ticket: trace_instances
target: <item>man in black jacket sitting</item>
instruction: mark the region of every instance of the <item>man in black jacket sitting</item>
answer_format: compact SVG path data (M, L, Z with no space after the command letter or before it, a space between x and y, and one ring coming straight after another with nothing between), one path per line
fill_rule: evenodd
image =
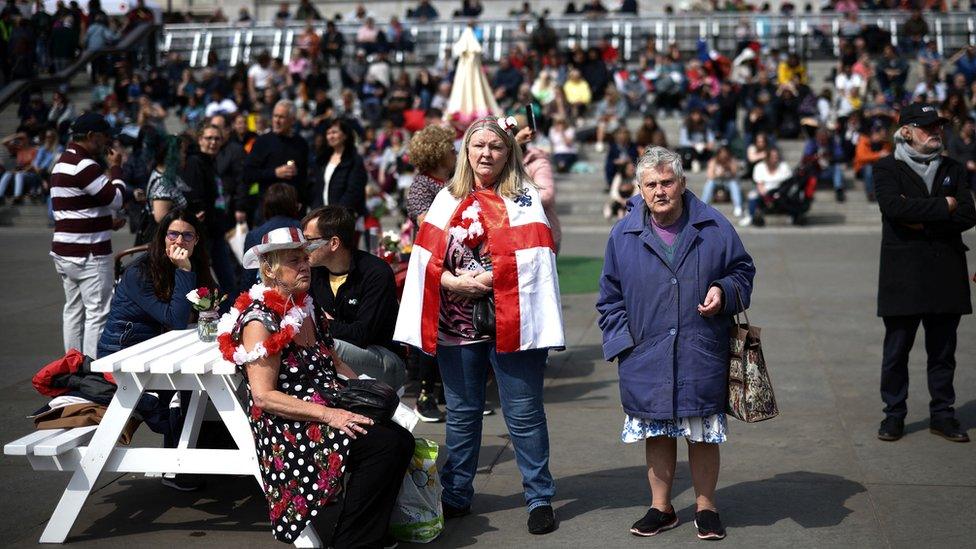
M311 243L309 249L312 268L312 279L310 291L316 306L325 312L330 321L330 331L335 340L335 349L340 358L355 371L385 382L398 390L406 380L405 364L394 351L392 339L398 308L394 274L387 263L370 253L356 249L355 214L345 207L331 205L314 210L302 222L302 229L307 240Z

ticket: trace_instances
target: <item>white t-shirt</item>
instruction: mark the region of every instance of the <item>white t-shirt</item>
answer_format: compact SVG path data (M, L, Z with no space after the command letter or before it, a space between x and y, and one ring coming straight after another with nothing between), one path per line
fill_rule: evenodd
M211 101L206 107L205 114L208 118L219 113L228 114L234 114L238 110L235 102L229 98L225 98L219 102Z
M331 179L338 164L334 164L330 162L325 168L324 172L323 201L323 205L329 205L329 192Z
M562 133L552 128L549 133L549 138L552 144L552 152L555 154L576 154L578 150L574 140L575 132L572 128L567 127Z
M254 86L258 89L263 89L270 86L273 73L271 69L262 67L257 62L248 69L248 77L254 81Z
M777 189L784 182L792 176L792 171L788 164L784 161L780 161L776 169L770 172L767 163L764 161L759 163L754 167L753 176L753 180L758 184L763 184L765 187L765 192L769 193Z

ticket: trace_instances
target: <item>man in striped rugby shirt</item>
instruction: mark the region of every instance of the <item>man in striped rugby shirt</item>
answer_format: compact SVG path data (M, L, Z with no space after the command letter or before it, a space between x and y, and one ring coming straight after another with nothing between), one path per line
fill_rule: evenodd
M110 127L102 115L90 112L78 117L71 126L72 138L53 168L50 183L55 225L51 254L64 287L66 301L63 313L63 333L65 350L75 348L90 356L95 356L98 340L109 311L114 278L111 239L112 231L122 226L113 219L123 205L125 185L121 178L122 152L109 147L106 156L108 172L96 160L104 154L110 141Z

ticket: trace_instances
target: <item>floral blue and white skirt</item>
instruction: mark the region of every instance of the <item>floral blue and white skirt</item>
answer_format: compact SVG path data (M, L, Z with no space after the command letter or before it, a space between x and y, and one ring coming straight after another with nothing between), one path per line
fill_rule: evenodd
M727 438L727 426L726 413L717 413L706 417L699 416L665 420L640 418L627 415L625 419L621 440L625 443L633 443L653 437L664 436L674 438L684 437L691 442L720 443L725 442Z

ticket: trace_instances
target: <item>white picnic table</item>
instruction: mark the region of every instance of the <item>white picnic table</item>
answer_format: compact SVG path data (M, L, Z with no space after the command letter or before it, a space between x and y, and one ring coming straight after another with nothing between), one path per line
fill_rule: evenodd
M118 388L99 426L36 431L4 446L5 455L25 455L35 470L75 471L40 538L41 543L63 543L102 472L119 473L238 475L252 475L263 486L248 417L235 393L241 381L235 365L223 359L215 342L203 342L198 339L195 328L168 332L92 362L92 371L112 373ZM133 448L116 445L143 392L156 390L176 390L193 392L177 448ZM208 399L239 448L235 449L195 449ZM296 547L318 547L322 543L310 525L295 543Z

